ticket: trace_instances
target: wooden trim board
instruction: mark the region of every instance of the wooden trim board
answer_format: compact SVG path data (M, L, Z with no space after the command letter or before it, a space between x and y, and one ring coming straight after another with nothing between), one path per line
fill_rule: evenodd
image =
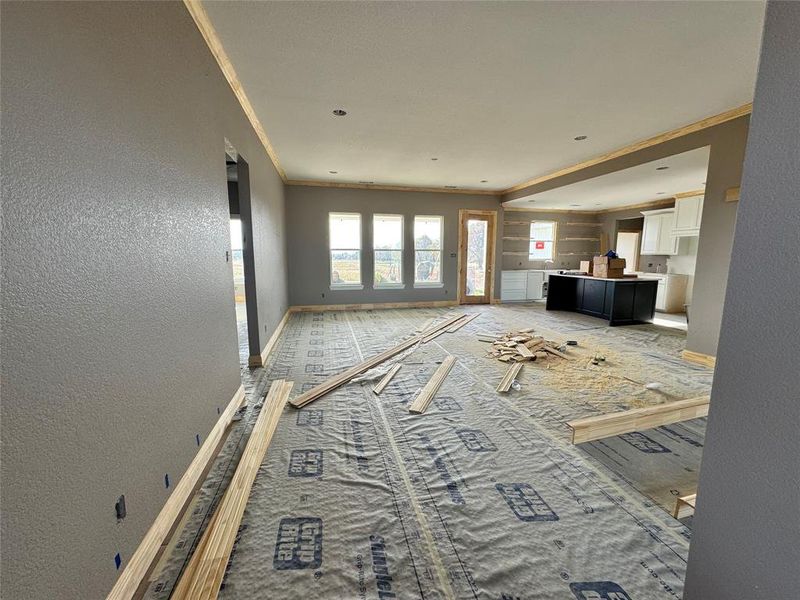
M725 202L736 202L740 200L740 187L733 187L727 189L725 193Z
M221 441L236 412L242 405L246 397L244 387L240 385L233 397L207 436L200 448L125 567L108 596L107 600L131 600L143 582L175 522L180 519L184 509L207 467L214 457Z
M346 383L356 376L372 368L416 344L429 335L443 329L448 328L463 318L465 314L458 314L439 323L428 329L410 337L399 344L346 370L338 375L332 377L290 401L291 406L299 408L315 400Z
M705 192L705 187L700 189L692 190L675 194L674 197L677 200L682 199L699 196L704 196Z
M288 308L287 310L262 351L259 355L249 357L248 364L251 367L260 367L264 365L269 355L274 348L289 318L292 311Z
M503 193L501 190L495 190L464 188L432 187L411 186L382 184L349 182L336 182L320 180L289 180L284 183L293 186L304 186L349 189L376 190L407 192L417 192L474 195L499 196Z
M316 312L331 311L364 310L399 309L404 308L432 308L456 306L458 302L454 300L444 300L442 301L412 302L376 303L346 304L312 305L297 305L289 307L289 312Z
M235 70L200 0L184 0L184 4L192 17L222 72L228 82L259 139L264 147L276 170L283 182L287 183L287 176L280 163L277 155L254 109L247 96Z
M523 365L523 362L518 362L510 365L497 387L496 391L500 393L505 393L509 391L512 383L519 373Z
M676 504L673 513L673 518L680 519L690 516L694 514L696 502L696 494L692 494L676 498Z
M460 321L456 322L453 326L447 329L447 333L454 333L462 327L469 323L473 320L479 317L482 313L476 313L469 316L465 316L465 318Z
M504 211L542 213L572 214L574 216L584 216L599 215L616 212L637 209L659 208L673 206L675 202L675 196L633 204L615 207L599 210L584 210L580 211L556 209L538 209L503 205ZM602 223L598 223L597 226L602 226ZM509 200L508 202L512 202L516 200Z
M506 189L502 194L508 194L535 185L593 166L681 137L721 124L748 114L752 112L752 102L689 124L628 145L596 157L520 183Z
M653 428L669 424L707 416L709 405L709 396L698 397L671 402L655 406L630 410L573 420L566 423L572 430L572 443L576 444L585 442Z
M688 350L684 350L681 354L681 357L687 361L714 369L715 366L716 358L713 356Z
M379 395L385 388L400 369L402 365L401 363L398 363L393 366L379 382L379 383L372 388L373 393Z
M199 543L191 557L171 596L175 600L216 600L219 591L252 486L278 424L293 384L280 379L273 382L230 483Z
M451 370L456 360L454 356L448 355L440 365L409 407L408 412L418 414L424 413L438 390Z

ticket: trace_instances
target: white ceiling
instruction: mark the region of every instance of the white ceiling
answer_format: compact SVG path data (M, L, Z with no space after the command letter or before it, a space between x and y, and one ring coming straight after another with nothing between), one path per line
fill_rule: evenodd
M704 147L655 161L532 195L502 203L507 207L585 211L598 211L668 198L680 193L703 189L705 185L710 148ZM656 170L666 165L669 169Z
M752 101L764 8L764 2L602 2L235 2L205 0L204 5L289 178L415 186L452 186L498 190ZM331 112L340 107L348 116L336 117ZM577 135L588 135L587 141L575 142Z

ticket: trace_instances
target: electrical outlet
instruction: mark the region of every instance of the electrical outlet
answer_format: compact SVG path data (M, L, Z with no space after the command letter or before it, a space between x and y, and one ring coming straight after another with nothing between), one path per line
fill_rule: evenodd
M126 507L125 498L122 494L118 499L115 505L116 518L118 522L125 518L127 513L126 512Z

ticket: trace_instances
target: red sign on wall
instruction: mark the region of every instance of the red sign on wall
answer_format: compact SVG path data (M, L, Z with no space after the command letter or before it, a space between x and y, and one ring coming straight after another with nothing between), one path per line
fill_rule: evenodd
M545 247L545 243L542 241L536 241L535 244L535 249L539 250L543 250Z

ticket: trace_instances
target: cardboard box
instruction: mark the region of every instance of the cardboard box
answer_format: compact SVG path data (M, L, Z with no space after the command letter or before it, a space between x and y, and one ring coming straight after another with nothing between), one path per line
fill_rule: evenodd
M608 268L608 266L604 264L594 264L594 277L603 278L624 278L624 268Z
M598 265L603 265L610 269L619 269L624 270L626 263L626 259L622 258L611 258L604 256L596 256L593 260L595 268L596 269Z
M580 271L585 273L592 274L593 270L593 261L580 261Z

